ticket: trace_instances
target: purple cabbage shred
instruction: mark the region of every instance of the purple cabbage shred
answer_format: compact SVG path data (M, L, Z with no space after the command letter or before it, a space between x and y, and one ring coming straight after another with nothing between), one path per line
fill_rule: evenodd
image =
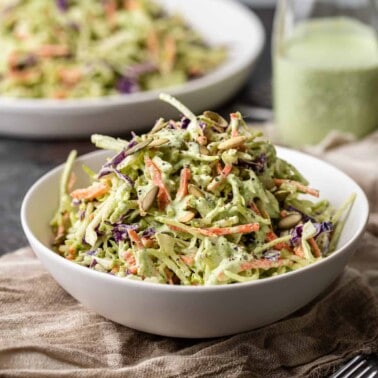
M136 225L116 224L115 224L112 231L113 236L114 240L118 243L122 241L128 240L129 238L128 234L128 230L132 230L136 231L138 230L138 226Z
M154 72L157 70L157 66L151 62L146 62L136 64L132 66L127 67L126 71L125 72L125 77L130 78L136 80L138 80L141 75L148 73Z
M143 231L142 235L140 236L147 238L149 238L153 236L156 232L156 230L154 228L150 227Z
M91 263L89 267L92 268L94 268L97 264L97 260L94 258Z
M84 211L86 210L83 210L79 212L78 215L78 216L80 220L84 220L86 212Z
M123 74L119 79L116 84L116 88L120 93L125 94L135 93L140 91L140 87L138 83L140 76L144 74L153 72L157 70L156 65L151 62L146 62L138 64L128 67Z
M259 174L259 173L263 173L267 167L267 164L268 160L266 154L263 152L256 158L252 161L240 160L239 161L238 165L252 170L256 173Z
M28 54L19 60L18 61L15 66L16 69L20 70L24 70L34 66L38 63L38 60L36 56L32 54Z
M67 11L69 6L68 1L69 0L56 0L56 5L59 9L60 10L64 12L66 12Z
M187 129L188 125L190 124L190 120L188 118L184 117L181 120L181 128L183 129Z
M333 223L331 222L323 222L319 223L314 223L314 225L317 230L317 232L315 236L314 236L315 238L321 234L322 233L327 232L325 233L332 232L333 230Z
M295 246L299 244L301 240L303 229L303 225L302 224L295 226L293 230L292 228L291 234L291 237L290 242L292 246Z
M168 124L167 128L173 130L171 129L176 129L175 122L171 120L168 122Z
M134 93L139 91L139 87L136 81L130 78L123 76L118 79L118 80L116 84L116 88L119 92L123 94L127 94Z
M270 249L272 250L268 250L264 252L263 253L263 257L268 260L271 261L277 261L279 259L280 255L280 251L274 250Z
M117 177L133 186L135 185L135 182L127 175L122 173L118 170L115 168L111 168L111 171L115 173L117 176Z
M324 233L328 233L332 231L333 230L333 226L332 222L323 222L319 223L315 222L311 222L316 229L316 233L313 238L317 238L320 234ZM303 224L300 224L295 227L291 232L291 236L292 236L290 240L292 246L296 246L300 243L303 231Z
M207 125L206 124L205 122L200 121L199 124L200 127L203 131L205 129Z
M122 151L115 155L110 161L103 165L98 175L98 178L100 178L107 175L111 173L115 173L120 179L128 183L132 186L136 185L135 184L133 180L127 175L122 173L118 170L117 171L116 166L124 160L127 156L127 152L126 150L122 150ZM131 148L129 147L132 142L131 142L127 148Z

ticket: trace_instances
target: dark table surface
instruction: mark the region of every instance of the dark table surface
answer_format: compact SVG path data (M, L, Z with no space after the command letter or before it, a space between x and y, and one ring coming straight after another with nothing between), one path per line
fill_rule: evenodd
M28 244L20 223L20 209L23 198L29 187L41 176L55 166L65 161L70 150L76 149L80 155L95 149L88 139L52 141L15 139L0 136L0 255L24 246ZM271 72L270 45L271 29L273 17L273 9L265 8L253 9L260 18L266 31L266 44L254 70L244 88L226 104L216 110L223 114L241 104L267 108L271 107L270 84ZM119 136L129 138L128 134Z

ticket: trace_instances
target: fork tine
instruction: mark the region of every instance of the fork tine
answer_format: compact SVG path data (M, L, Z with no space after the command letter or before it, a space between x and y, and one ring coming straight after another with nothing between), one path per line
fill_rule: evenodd
M334 374L330 376L332 377L329 378L337 378L344 377L348 377L348 375L344 375L344 373L347 374L349 373L349 369L353 367L359 362L364 359L363 358L362 355L358 355L351 360L339 370ZM355 369L352 370L352 371L353 372Z
M365 378L374 377L376 375L377 371L372 371L372 369L375 369L371 366L367 366L363 371L356 376L354 377L357 378ZM372 373L368 375L365 375L369 373Z
M378 373L378 371L374 371L374 372L367 376L366 378L374 378Z

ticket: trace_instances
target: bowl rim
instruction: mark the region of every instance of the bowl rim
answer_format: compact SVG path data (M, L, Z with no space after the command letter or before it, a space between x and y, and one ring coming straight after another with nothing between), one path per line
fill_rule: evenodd
M246 289L290 278L312 270L317 269L331 261L335 260L339 255L343 253L361 236L365 229L368 221L369 213L369 202L363 190L355 180L335 166L314 156L285 147L275 146L278 157L281 151L312 159L329 169L334 170L345 179L350 180L356 187L357 194L362 201L362 221L352 237L341 247L337 249L330 255L323 259L296 270L282 274L253 281L237 283L205 286L205 285L192 286L180 285L172 285L128 279L93 270L65 259L46 246L36 237L28 226L27 217L27 208L35 191L48 179L63 169L65 163L60 164L40 177L29 189L23 199L20 213L21 217L21 224L30 244L36 245L38 249L37 256L40 251L49 258L54 259L57 263L61 263L69 269L74 269L79 273L88 274L93 277L121 285L130 285L136 288L141 289L145 288L151 290L196 293L219 292L217 291ZM107 150L97 150L92 152L82 155L75 160L79 163L99 154L106 154Z
M255 12L242 3L231 0L217 0L222 2L243 16L255 30L254 43L250 45L250 49L244 52L241 58L230 60L230 56L220 65L212 71L199 78L193 79L183 84L170 87L161 88L133 93L125 95L120 94L98 97L91 97L72 99L27 98L7 97L0 96L0 107L5 107L9 110L20 110L20 109L37 111L46 110L50 111L88 109L92 109L101 106L110 107L115 106L130 105L136 103L144 103L156 100L161 92L165 91L176 97L182 96L215 85L219 82L231 77L248 68L260 55L264 46L266 38L265 31L261 21ZM186 20L190 23L190 19Z

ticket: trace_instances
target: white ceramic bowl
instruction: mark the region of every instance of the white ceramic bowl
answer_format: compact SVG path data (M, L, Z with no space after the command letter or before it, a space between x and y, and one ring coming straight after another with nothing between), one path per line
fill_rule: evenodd
M269 278L247 283L206 287L194 287L174 286L129 280L102 273L80 266L61 257L50 249L51 234L48 223L58 204L58 185L63 166L58 167L38 180L27 193L22 205L21 216L23 228L33 249L46 268L64 289L84 305L107 318L132 328L156 334L178 337L197 338L221 336L247 331L276 321L288 315L308 303L329 286L341 273L355 249L357 243L362 234L368 218L368 202L361 188L349 177L337 169L322 161L307 155L287 149L278 148L278 155L294 164L309 180L312 186L320 189L322 197L327 198L338 207L352 192L356 193L357 197L341 237L337 251L325 259L300 270ZM102 165L109 152L101 151L86 155L78 159L74 167L79 186L87 184L81 169L83 163L96 170Z
M119 134L144 128L150 128L155 120L161 116L168 119L178 114L171 106L161 106L158 95L162 91L169 93L184 103L196 114L200 114L203 110L214 109L235 94L246 81L264 44L264 31L261 23L255 14L235 0L192 0L188 1L168 0L157 0L169 11L181 13L194 29L199 31L206 41L213 45L224 45L228 51L228 59L215 70L204 76L175 87L126 95L112 96L94 99L53 100L49 99L20 99L0 98L0 134L33 138L44 138L89 136L94 133Z

